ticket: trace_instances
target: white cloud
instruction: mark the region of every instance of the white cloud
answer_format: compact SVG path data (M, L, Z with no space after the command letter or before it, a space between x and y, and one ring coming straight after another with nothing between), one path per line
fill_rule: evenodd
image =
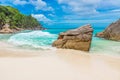
M48 14L48 16L53 17L54 17L56 16L52 14Z
M108 9L108 11L114 9L116 8L117 9L117 8L120 9L120 0L58 0L58 2L62 7L64 11L65 12L69 14L67 15L66 16L65 14L64 19L78 19L82 18L82 20L84 16L85 18L88 17L92 16L96 16L99 15L97 16L104 15L98 10L103 10L107 11ZM119 12L119 10L113 10L112 12L116 12L115 11ZM106 13L109 14L108 12Z
M104 7L110 8L111 7L119 7L120 9L120 0L101 0L98 6L99 7L103 8Z
M79 15L83 15L81 16L86 15L92 15L100 13L99 12L98 13L96 9L97 5L93 5L98 3L101 1L99 0L58 0L58 3L61 4L64 11L65 12L70 13L68 14Z
M120 12L120 9L114 9L116 10L112 10L111 12Z
M37 11L38 10L48 11L52 11L55 10L44 1L42 0L0 0L0 3L3 4L7 4L7 2L10 6L10 4L17 5L27 5L25 4L33 5Z
M109 23L114 21L116 20L110 19L105 19L99 20L93 19L91 20L66 20L58 22L60 23L83 23L87 24L96 23Z
M59 5L60 4L63 4L63 9L67 10L68 8L69 11L76 12L86 12L86 11L95 13L97 8L104 8L102 7L106 8L107 6L107 8L114 7L119 7L120 9L120 0L58 0Z
M30 4L34 5L37 11L38 10L42 10L49 11L53 11L53 8L49 6L48 6L46 2L41 0L30 0Z
M22 5L27 4L27 1L23 0L16 0L12 3L16 5Z
M107 12L103 13L99 13L94 15L88 15L84 16L80 15L72 15L74 14L69 15L65 15L64 18L66 20L73 20L71 21L77 20L81 20L79 19L83 20L81 19L86 20L97 20L110 19L115 19L113 20L117 19L116 20L120 18L120 10L115 10Z
M38 21L48 22L52 21L44 15L42 14L32 14L32 17L36 18Z

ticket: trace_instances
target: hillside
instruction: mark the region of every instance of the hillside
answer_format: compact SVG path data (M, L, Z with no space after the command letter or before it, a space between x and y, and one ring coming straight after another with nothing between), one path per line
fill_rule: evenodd
M30 15L26 15L22 14L16 9L12 7L8 6L1 6L0 4L0 31L2 29L5 24L9 24L9 28L12 29L33 29L31 30L39 29L43 29L40 23L34 18Z

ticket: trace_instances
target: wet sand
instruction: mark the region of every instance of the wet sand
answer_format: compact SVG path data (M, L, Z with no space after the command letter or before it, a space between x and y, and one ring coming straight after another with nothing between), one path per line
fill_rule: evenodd
M120 56L112 56L96 54L91 54L79 51L73 50L61 50L63 49L55 50L47 50L43 51L37 50L26 50L18 49L14 48L14 46L4 43L0 42L1 46L0 47L0 80L120 80Z

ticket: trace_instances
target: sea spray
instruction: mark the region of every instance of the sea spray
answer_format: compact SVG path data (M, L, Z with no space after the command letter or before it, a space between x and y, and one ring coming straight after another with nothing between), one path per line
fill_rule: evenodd
M53 41L57 38L57 35L56 34L52 34L48 32L38 31L30 31L32 32L23 33L19 33L12 36L8 39L8 42L13 44L17 46L25 47L29 47L33 48L44 49L42 50L47 49L52 49L51 45Z

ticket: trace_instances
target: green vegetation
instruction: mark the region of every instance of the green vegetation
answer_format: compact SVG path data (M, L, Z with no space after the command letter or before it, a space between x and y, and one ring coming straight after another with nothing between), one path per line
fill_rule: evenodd
M28 29L40 29L41 26L39 22L34 18L30 15L28 16L22 14L16 9L12 7L8 6L1 6L0 4L0 30L4 24L9 23L11 29L17 28Z

